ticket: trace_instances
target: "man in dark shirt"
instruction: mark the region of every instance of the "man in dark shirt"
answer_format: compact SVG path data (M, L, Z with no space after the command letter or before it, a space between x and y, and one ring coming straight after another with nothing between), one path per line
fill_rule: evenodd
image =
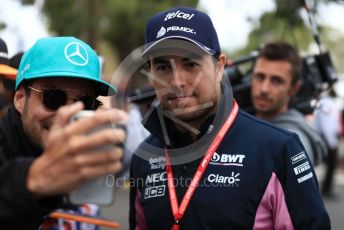
M122 149L114 146L111 150L96 150L99 146L107 144L119 144L123 141L125 134L122 129L104 130L88 135L84 135L95 127L112 122L117 122L121 121L121 115L116 111L97 111L94 116L70 123L70 119L73 115L82 110L96 110L100 104L96 97L100 95L114 94L117 90L100 78L100 68L98 56L89 46L80 40L73 37L57 37L53 38L44 38L37 41L32 48L25 53L21 61L16 80L14 102L8 113L0 122L0 223L1 229L37 229L43 221L44 216L57 208L62 207L64 195L73 190L85 182L100 176L119 171L121 164Z
M240 110L234 99L230 85L221 83L227 57L221 52L215 29L208 15L192 8L178 7L154 15L147 24L143 57L147 59L149 75L160 102L145 115L143 123L151 134L137 149L131 161L130 229L170 230L187 229L330 229L330 221L319 193L315 173L303 146L295 134L272 126Z

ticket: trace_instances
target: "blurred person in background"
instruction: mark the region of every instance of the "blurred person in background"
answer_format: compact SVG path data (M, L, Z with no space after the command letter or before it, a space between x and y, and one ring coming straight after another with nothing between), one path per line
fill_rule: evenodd
M154 89L151 87L145 87L141 88L136 88L130 95L125 97L124 100L126 100L126 110L128 115L127 128L127 137L125 143L124 155L123 160L123 168L120 173L119 176L125 181L129 180L130 162L133 154L141 142L142 143L149 135L149 131L143 126L142 121L143 117L146 113L150 107L155 97ZM127 185L125 182L125 186L128 187Z
M272 42L267 44L261 49L254 66L252 77L251 95L255 113L255 116L268 121L277 126L298 134L313 164L317 165L322 162L327 153L326 145L320 135L307 122L303 114L295 109L289 107L290 100L299 91L301 84L300 77L302 66L302 60L295 48L289 44L284 42Z
M98 98L102 103L99 109L114 108L121 110L125 115L125 121L122 122L122 126L126 133L126 138L123 146L124 150L123 159L123 166L120 172L116 173L116 187L119 188L123 187L126 189L129 187L128 182L129 177L130 161L134 152L139 145L149 134L149 133L143 126L141 122L144 114L146 113L155 97L155 93L151 86L147 77L139 72L136 72L131 78L126 74L122 74L119 82L117 86L117 93L113 96L99 96ZM106 59L102 59L103 67L106 63Z
M21 59L24 54L25 53L21 51L17 53L10 58L9 63L10 66L16 69L18 69L20 64Z
M7 115L0 120L0 223L1 229L13 229L20 230L37 229L43 223L42 229L47 229L43 222L47 215L58 208L73 207L65 203L68 193L84 183L100 176L118 172L121 168L122 148L117 146L123 143L126 133L121 129L111 129L103 130L90 134L88 132L99 126L110 123L121 123L122 115L118 111L108 110L99 110L91 117L70 123L71 117L81 110L96 110L101 103L96 99L98 95L115 95L116 89L100 78L100 66L98 57L93 49L80 40L73 37L54 37L40 39L23 55L19 68L15 86L14 105L9 108ZM98 148L109 143L114 146L110 151Z
M326 144L328 148L328 154L325 160L326 170L324 179L321 190L323 196L329 198L335 198L334 187L334 182L335 170L337 165L338 157L338 150L339 140L341 132L341 123L340 112L337 106L335 99L337 96L335 90L331 87L328 92L321 96L318 107L315 111L314 116L314 125L315 127L324 139Z
M125 92L128 88L119 87L116 96L111 97L111 107L120 109L125 112L126 116L125 126L124 127L126 131L126 138L124 143L123 166L122 170L116 175L117 178L116 183L117 187L123 187L126 189L130 188L128 183L130 166L131 159L134 152L139 145L144 139L148 137L149 133L144 127L141 122L144 114L147 112L152 102L155 97L155 92L154 95L147 96L147 92L149 94L155 91L150 87L141 89L141 87L134 89L128 96Z
M8 52L7 45L4 40L0 38L0 117L3 117L7 112L9 106L13 104L13 99L15 92L14 87L15 89L15 81L17 72L17 68L10 66L10 61L8 56Z

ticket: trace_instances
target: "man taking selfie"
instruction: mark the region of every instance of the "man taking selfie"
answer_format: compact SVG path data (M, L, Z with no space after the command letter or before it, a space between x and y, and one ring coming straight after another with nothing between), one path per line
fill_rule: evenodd
M123 141L125 134L122 129L110 129L84 135L95 127L109 123L118 123L121 119L121 114L113 110L95 112L95 116L71 123L70 119L73 115L82 110L96 110L101 103L96 99L98 95L114 94L117 90L100 78L100 66L98 57L92 48L80 40L73 37L40 38L23 56L18 72L15 89L14 106L10 107L9 112L0 122L0 225L2 229L38 229L44 217L52 211L63 206L63 199L66 194L86 182L100 176L119 171L121 166L122 149L115 146ZM96 151L97 147L110 143L114 146L111 150Z

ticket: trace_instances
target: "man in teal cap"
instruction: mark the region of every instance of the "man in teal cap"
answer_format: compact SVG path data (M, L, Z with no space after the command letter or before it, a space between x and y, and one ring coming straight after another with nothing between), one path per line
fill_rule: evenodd
M109 123L119 123L123 117L117 110L97 111L94 116L70 123L70 119L73 115L82 110L96 110L101 103L95 98L100 95L115 95L116 89L100 78L100 63L97 55L87 44L73 37L40 38L24 55L21 61L16 80L14 104L9 110L8 114L0 122L0 225L2 229L37 229L43 221L43 217L62 205L64 195L73 190L85 182L100 176L119 171L121 166L122 149L115 146L122 143L126 133L121 129L104 130L88 135L84 135L95 127ZM96 150L100 145L110 144L115 147L109 150Z

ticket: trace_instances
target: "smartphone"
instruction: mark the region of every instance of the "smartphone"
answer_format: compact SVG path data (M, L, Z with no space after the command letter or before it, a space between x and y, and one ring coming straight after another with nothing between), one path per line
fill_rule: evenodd
M114 181L114 175L110 174L108 175L102 176L87 182L83 184L75 190L71 191L68 195L69 202L75 205L81 205L87 203L95 204L104 206L112 204L114 200L114 183L108 183ZM71 122L87 117L90 117L94 115L95 111L84 110L79 112L71 118ZM100 130L112 128L111 124L107 125L100 126L88 133L96 132ZM114 147L111 145L99 146L99 150L105 150ZM110 177L113 180L109 180Z

